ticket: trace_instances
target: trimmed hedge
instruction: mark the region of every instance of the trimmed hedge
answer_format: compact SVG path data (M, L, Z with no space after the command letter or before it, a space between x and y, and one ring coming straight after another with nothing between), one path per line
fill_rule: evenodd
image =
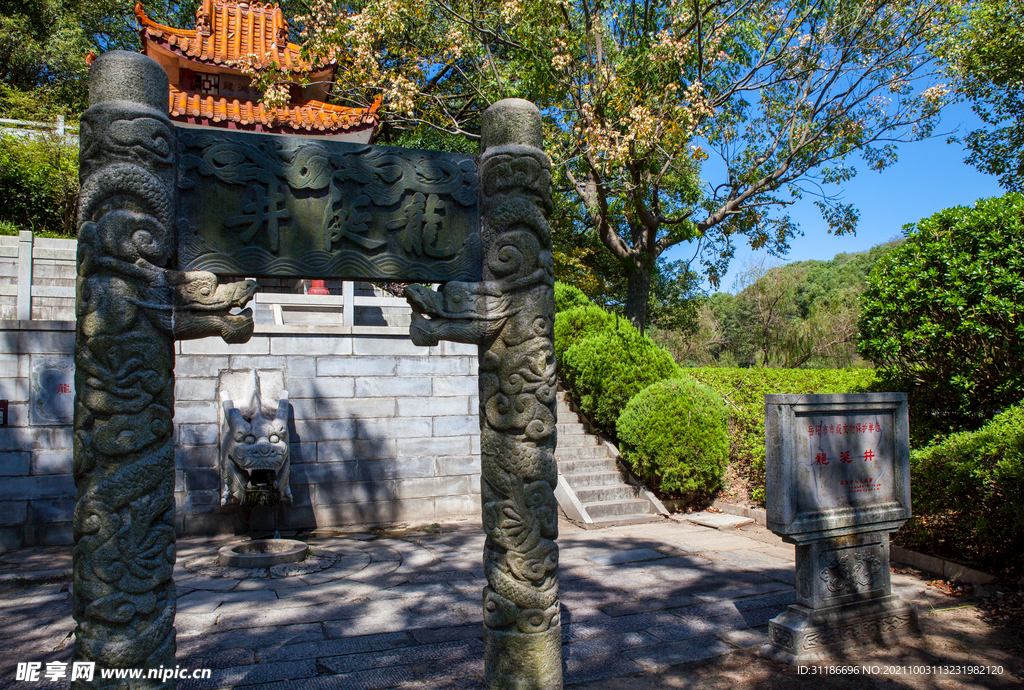
M730 462L745 474L752 500L764 503L765 467L764 395L769 394L853 393L880 390L883 386L872 369L810 370L805 369L739 368L705 368L683 369L686 374L711 387L726 401L730 418L731 437Z
M598 333L615 328L616 316L593 304L587 304L574 307L562 312L557 312L554 325L554 343L556 358L560 366L566 352L573 344Z
M911 482L913 517L899 533L899 539L907 546L959 561L968 560L973 564L999 571L1024 568L1019 557L1024 550L1024 404L1019 404L1000 414L979 430L954 434L934 444L911 452Z
M588 416L602 429L615 437L617 420L631 397L653 383L682 375L681 371L667 352L642 335L627 321L619 319L615 328L601 331L576 341L567 348L559 362L561 375L578 400L581 411Z
M946 433L976 430L1002 410L1018 403L1024 394L1024 286L1024 254L1019 250L1024 238L1024 194L1010 194L1000 197L980 200L972 207L948 208L905 228L906 241L881 258L870 276L861 300L859 351L876 364L882 374L902 383L897 390L908 390L911 414L917 416L911 434L915 446Z
M618 419L617 426L622 456L631 466L635 474L664 496L705 497L719 488L728 462L729 440L726 406L722 398L709 387L688 376L654 383L632 397Z
M591 300L579 289L574 286L563 283L559 281L555 281L554 286L556 313L568 310L577 306L584 306L592 304Z

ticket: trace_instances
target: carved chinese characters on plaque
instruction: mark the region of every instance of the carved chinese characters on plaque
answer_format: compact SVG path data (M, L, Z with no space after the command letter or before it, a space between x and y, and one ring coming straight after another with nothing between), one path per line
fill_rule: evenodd
M311 143L305 139L179 130L178 253L183 269L255 276L282 275L414 281L480 280L481 262L477 200L477 166L474 156L367 146L339 142Z
M893 477L893 424L891 415L881 414L857 414L797 417L796 470L799 488L798 507L799 512L829 509L895 500Z
M74 360L70 357L39 357L33 356L31 362L30 397L30 417L32 425L60 425L72 423L74 414Z

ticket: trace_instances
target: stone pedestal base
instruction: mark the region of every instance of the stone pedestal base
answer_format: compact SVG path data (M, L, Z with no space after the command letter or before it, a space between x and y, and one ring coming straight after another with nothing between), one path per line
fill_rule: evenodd
M485 654L485 687L489 690L557 690L562 688L561 626L556 624L544 632L528 633L490 630L485 625L484 632Z
M896 595L890 595L883 598L814 610L799 604L789 606L787 610L769 622L769 642L761 647L762 656L797 665L820 661L833 652L867 644L892 643L903 635L917 630L916 612Z

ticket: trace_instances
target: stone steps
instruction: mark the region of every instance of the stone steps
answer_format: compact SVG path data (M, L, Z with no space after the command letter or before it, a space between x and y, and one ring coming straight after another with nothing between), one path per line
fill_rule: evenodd
M558 445L561 447L580 447L601 445L600 439L593 435L585 433L573 434L558 435Z
M637 487L627 483L614 455L575 410L566 392L560 390L557 395L558 414L557 418L558 440L555 454L560 477L560 486L564 481L565 487L560 489L559 501L568 504L562 506L566 513L578 518L583 517L582 524L586 527L600 527L641 523L662 519L652 503L641 495Z
M615 468L610 471L605 472L601 471L585 471L577 473L563 473L563 476L572 488L576 489L577 495L580 490L588 487L609 486L621 482L621 473Z
M623 516L616 516L593 518L593 524L590 528L599 528L638 524L661 521L663 517L656 513L646 513L642 514L634 514Z
M636 498L631 499L609 500L603 501L583 502L589 515L594 518L607 517L619 517L636 514L644 514L648 512L650 504L646 499Z
M564 447L560 442L556 448L555 455L557 459L563 460L578 459L592 459L605 457L609 457L607 448L602 445L575 446Z
M610 501L617 501L635 499L637 496L636 488L624 483L617 483L613 484L596 484L585 487L574 486L577 496L581 502L588 505L594 503Z
M615 473L618 477L618 469L615 460L610 455L603 458L580 459L570 460L559 460L557 463L559 470L565 476L589 473Z

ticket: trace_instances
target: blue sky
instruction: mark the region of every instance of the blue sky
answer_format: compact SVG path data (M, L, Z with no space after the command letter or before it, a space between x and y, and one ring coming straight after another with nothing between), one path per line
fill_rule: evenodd
M994 177L982 174L962 160L967 156L961 145L945 143L949 132L963 134L979 127L980 123L968 105L961 104L944 109L937 136L928 140L900 145L897 163L879 173L866 170L866 166L857 156L848 160L858 171L858 175L843 186L839 195L844 202L853 203L861 213L856 236L836 237L827 233L827 227L813 203L814 198L806 197L789 209L804 235L793 238L788 256L781 260L768 257L768 265L812 259L829 260L839 253L864 251L901 234L901 227L948 207L973 204L977 199L1003 194ZM750 265L767 256L763 251L754 252L745 245L738 247L728 273L721 282L720 290L732 292L736 277ZM670 260L691 258L693 249L687 246L671 248L665 255Z

